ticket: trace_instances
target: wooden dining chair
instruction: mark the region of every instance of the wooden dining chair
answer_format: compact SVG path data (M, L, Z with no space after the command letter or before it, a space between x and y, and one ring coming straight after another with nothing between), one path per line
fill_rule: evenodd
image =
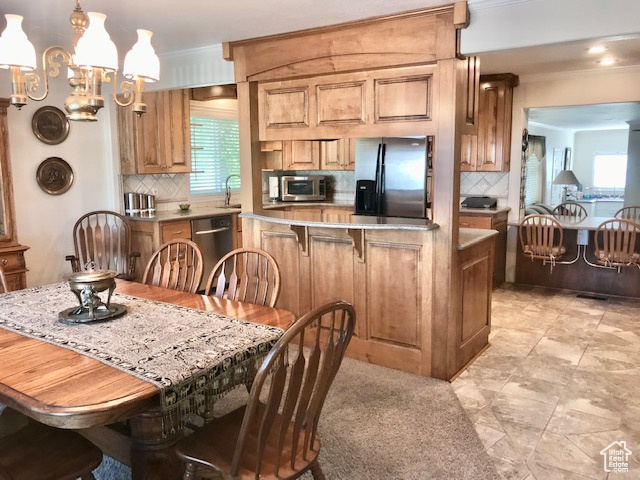
M640 239L640 225L630 220L624 219L610 219L601 223L595 231L594 236L596 263L602 265L612 267L628 267L630 266L640 268L640 251L636 242Z
M201 471L218 474L223 478L246 479L295 479L310 470L316 480L324 478L318 459L321 443L317 432L319 418L325 399L343 358L353 333L356 319L353 307L345 302L334 302L318 308L301 317L280 339L268 354L257 373L246 405L207 424L179 442L176 447L177 454L186 464L184 479L193 479Z
M278 298L280 290L280 271L274 258L268 253L260 249L248 248L240 248L230 252L221 258L211 271L205 289L205 294L221 298L227 298L233 300L274 307Z
M78 478L85 480L95 480L92 472L101 464L103 456L102 452L90 442L80 435L72 431L50 427L28 419L27 424L7 435L0 437L0 480L74 480Z
M552 214L554 217L563 221L576 223L581 221L587 217L587 212L585 208L580 204L576 202L565 202L558 205L553 209Z
M146 266L143 276L142 283L167 288L184 292L195 293L198 289L203 277L203 257L201 251L195 243L186 239L176 239L165 243L153 254Z
M618 210L614 215L615 219L616 218L631 220L637 223L640 223L640 206L636 205L624 207Z
M558 220L548 215L535 214L526 216L519 225L519 237L522 250L524 254L532 259L542 259L544 264L550 263L552 272L556 261L566 250L563 244L563 228Z
M5 273L3 268L1 264L0 267L0 293L5 293L9 291Z
M131 229L127 219L118 213L106 210L99 210L90 212L80 217L73 227L73 238L75 254L66 256L66 260L70 262L73 272L80 272L90 261L99 269L114 270L118 272L118 278L130 280L135 279L136 260L141 255L137 252L131 252Z

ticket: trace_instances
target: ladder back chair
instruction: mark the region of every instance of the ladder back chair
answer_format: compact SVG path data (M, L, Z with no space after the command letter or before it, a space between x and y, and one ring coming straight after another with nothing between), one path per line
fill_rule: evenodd
M277 301L280 290L280 271L274 258L268 253L260 249L248 248L240 248L230 252L221 258L214 267L208 279L205 290L205 295L212 295L216 297L274 307Z
M640 269L640 252L637 243L640 239L640 225L630 220L622 219L611 219L603 222L599 225L594 234L596 263L602 265L612 267L623 267L634 266Z
M130 280L135 279L136 260L141 255L137 252L131 252L131 229L127 219L122 215L112 211L100 210L90 212L80 217L73 227L73 238L75 254L66 256L66 260L70 262L73 272L80 272L88 262L93 262L97 268L118 271L118 278Z
M165 243L154 253L147 264L143 276L142 283L190 293L196 293L202 280L203 274L203 257L201 251L195 243L186 239L176 239Z
M624 207L618 210L614 215L615 218L630 220L640 224L640 206L636 205Z
M585 208L580 204L576 202L566 202L558 205L553 209L552 214L555 218L568 222L577 223L581 221L587 217L587 212Z
M85 480L94 480L93 470L97 468L102 461L103 456L101 451L90 442L80 435L72 431L50 427L26 418L25 424L8 435L0 437L0 480L74 480L78 478ZM12 413L4 411L0 416L0 420L5 415Z
M563 244L563 228L558 220L548 215L535 214L527 216L521 222L519 228L519 237L522 250L524 254L532 259L542 259L543 263L550 262L552 271L556 261L566 250Z
M3 268L1 264L0 267L0 293L5 293L9 291L5 273Z
M352 306L345 302L334 302L318 308L301 317L280 339L266 357L256 376L246 405L207 424L179 442L176 449L178 456L186 463L185 480L193 479L203 470L210 474L216 473L222 478L247 479L290 479L297 478L310 470L316 480L324 478L318 459L321 443L317 431L320 414L327 394L340 366L354 330L355 312Z

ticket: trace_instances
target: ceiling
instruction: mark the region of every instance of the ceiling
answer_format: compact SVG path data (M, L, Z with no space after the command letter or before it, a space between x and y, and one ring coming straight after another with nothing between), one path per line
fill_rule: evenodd
M237 0L230 2L219 2L199 0L80 0L84 12L95 11L107 14L106 26L122 57L136 41L136 28L143 28L154 32L152 43L158 54L167 54L200 48L232 41L346 22L366 18L451 4L455 0L325 0L321 2L316 0ZM586 53L593 40L574 42L480 53L482 73L512 72L518 75L599 68L595 57ZM51 44L70 48L73 35L68 19L75 5L75 0L1 0L0 15L12 13L24 16L23 28L39 53ZM607 53L617 57L615 66L640 65L640 34L601 39L609 49ZM476 11L489 9L493 11L537 1L535 0L467 0L473 19ZM0 30L4 29L4 18L0 22Z
M541 126L579 131L590 130L625 129L629 128L628 121L640 121L640 103L636 102L618 103L564 107L531 108L528 115L529 123Z
M152 43L158 54L177 52L232 41L346 22L353 20L451 4L452 0L277 0L262 1L252 0L217 1L201 0L81 0L81 7L85 12L94 11L107 14L106 27L118 49L121 56L130 49L136 39L136 29L143 28L154 32ZM29 38L40 50L54 44L69 47L73 36L68 19L75 5L75 0L1 0L0 5L0 14L12 13L24 16L23 28ZM5 21L3 17L0 21L0 29L4 30Z

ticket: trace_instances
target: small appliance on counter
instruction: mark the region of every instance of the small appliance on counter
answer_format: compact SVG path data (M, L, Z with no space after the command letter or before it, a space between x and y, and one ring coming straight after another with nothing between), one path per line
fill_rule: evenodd
M326 198L326 180L324 176L281 176L281 197L283 202L312 201L324 201Z
M280 197L279 186L279 178L276 176L270 176L269 179L269 197L271 202L275 202L279 201Z
M124 194L124 204L125 214L131 216L150 216L154 215L155 209L155 195L129 192Z
M468 197L461 202L461 207L468 208L484 208L488 209L492 208L496 208L498 199L486 196L481 197Z

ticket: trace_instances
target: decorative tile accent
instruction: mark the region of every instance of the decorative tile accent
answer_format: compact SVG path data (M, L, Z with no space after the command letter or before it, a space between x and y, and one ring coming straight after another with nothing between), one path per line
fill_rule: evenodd
M460 180L460 196L489 196L499 198L507 198L509 190L509 172L462 172Z
M188 174L162 174L158 175L122 175L123 193L130 192L152 194L156 196L156 202L186 201L189 196L189 179Z

